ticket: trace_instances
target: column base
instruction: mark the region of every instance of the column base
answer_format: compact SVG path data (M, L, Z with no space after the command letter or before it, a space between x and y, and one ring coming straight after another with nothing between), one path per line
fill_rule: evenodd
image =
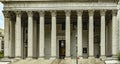
M29 56L25 59L28 60L33 60L33 57L31 56Z
M65 59L71 59L71 57L70 56L66 56Z
M90 56L87 58L91 59L96 58L94 56Z
M21 56L15 56L15 58L21 59Z
M41 60L45 60L44 56L42 56L37 59Z
M105 60L106 58L105 54L104 56L103 54L100 58L101 60Z
M113 58L117 58L117 55L112 55Z
M21 57L20 56L16 56L14 59L14 62L21 60Z
M96 61L94 56L89 56L88 58L89 64L95 64L95 60Z
M20 57L15 57L13 61L14 62L16 62L22 60Z
M84 57L80 56L76 58L79 60L84 59L82 58Z
M51 56L50 60L52 60L56 59L56 56Z

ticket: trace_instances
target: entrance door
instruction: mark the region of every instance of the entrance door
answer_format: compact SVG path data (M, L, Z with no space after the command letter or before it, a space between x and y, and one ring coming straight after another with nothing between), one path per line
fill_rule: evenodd
M28 52L27 54L28 49L28 45L27 38L28 40L27 36L28 32L27 34L28 31L26 26L24 29L23 27L23 57L24 59L28 57L27 56Z
M66 44L65 46L65 40L59 40L59 57L60 59L64 59L65 57L65 48Z

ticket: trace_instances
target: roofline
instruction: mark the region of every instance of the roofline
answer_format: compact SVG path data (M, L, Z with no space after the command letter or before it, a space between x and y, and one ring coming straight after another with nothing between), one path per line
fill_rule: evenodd
M0 0L2 2L19 2L17 1L22 2L39 2L37 1L46 2L93 2L93 1L85 1L75 0ZM113 2L118 2L120 0L113 0ZM94 2L103 2L98 0L96 1L94 1ZM106 2L108 1L103 1Z

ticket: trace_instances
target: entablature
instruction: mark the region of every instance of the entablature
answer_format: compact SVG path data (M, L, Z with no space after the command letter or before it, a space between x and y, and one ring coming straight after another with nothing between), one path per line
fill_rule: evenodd
M97 3L93 2L94 3L81 2L83 3L79 2L33 2L35 3L31 2L8 2L10 3L5 3L4 6L4 10L21 10L25 11L30 10L36 11L41 10L92 10L90 9L95 10L105 9L108 10L116 10L117 8L117 4L115 3L106 3L108 2L104 3L99 3L101 2Z
M118 2L120 0L0 0L0 1L4 2L13 1L20 1L18 2L23 1L30 1L28 2L33 1L50 1L63 2Z

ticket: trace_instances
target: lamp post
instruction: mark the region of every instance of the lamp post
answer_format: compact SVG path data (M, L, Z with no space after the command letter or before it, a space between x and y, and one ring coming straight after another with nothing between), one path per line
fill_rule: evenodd
M77 40L77 35L75 36L76 38L76 64L78 64L78 51Z

